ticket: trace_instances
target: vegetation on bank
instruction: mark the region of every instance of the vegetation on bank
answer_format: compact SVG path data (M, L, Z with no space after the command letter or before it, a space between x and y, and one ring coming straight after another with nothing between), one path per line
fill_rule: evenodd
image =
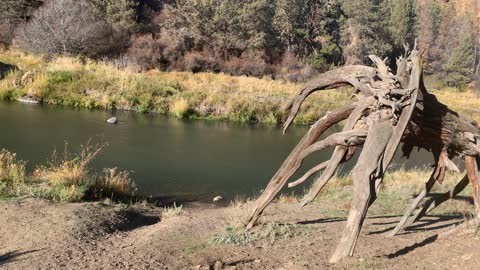
M54 150L51 160L46 165L37 167L31 175L27 174L25 166L26 162L17 158L16 154L11 153L4 149L0 151L0 197L27 197L42 198L55 201L76 202L87 200L94 200L106 198L118 201L128 201L134 198L136 190L135 186L130 179L128 172L124 171L118 171L116 168L104 169L103 174L95 175L90 172L88 166L99 153L103 149L104 145L94 145L86 144L78 154L72 154L68 152L66 147L62 157L60 157Z
M45 104L61 105L87 108L132 110L143 113L150 112L171 115L183 118L219 119L244 122L257 121L267 123L278 123L283 116L283 108L290 96L296 92L300 85L283 81L242 76L238 77L222 74L174 72L162 72L155 70L143 73L116 67L114 63L109 62L84 60L78 58L60 57L48 59L14 50L0 51L0 61L18 66L18 70L10 72L4 80L0 80L0 100L14 100L25 95L39 97ZM347 89L336 91L330 91L314 95L305 102L296 122L304 124L311 123L324 113L349 102L352 91Z
M140 73L127 68L121 68L114 62L85 60L80 58L62 57L48 58L24 53L17 50L2 50L0 54L0 62L16 65L18 69L9 73L4 80L0 80L0 100L14 100L25 95L37 97L47 104L94 109L110 109L131 110L143 113L152 112L183 118L193 118L226 120L244 122L255 121L276 124L283 119L283 108L291 96L300 88L301 84L267 78L258 78L242 76L238 77L222 74L178 72L163 72L156 70ZM305 101L299 114L295 120L296 124L311 124L328 111L348 103L352 93L351 89L340 89L313 94ZM446 88L438 89L443 86L434 81L427 86L440 100L455 110L480 121L480 101L475 92L467 89Z

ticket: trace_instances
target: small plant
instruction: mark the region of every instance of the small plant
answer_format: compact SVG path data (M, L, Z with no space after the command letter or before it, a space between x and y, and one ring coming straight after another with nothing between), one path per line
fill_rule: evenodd
M164 218L164 219L182 215L186 213L184 209L183 211L183 205L177 206L175 202L172 207L165 207L162 213L161 217Z
M170 112L175 116L181 118L187 117L190 111L190 108L188 103L185 99L181 98L179 99L174 101L171 105L171 107Z
M215 236L209 240L209 244L216 245L231 245L244 246L251 242L252 240L253 234L245 230L245 228L240 226L235 227L229 226L225 227L225 232Z
M92 183L90 188L91 192L93 192L95 197L100 198L104 197L118 199L124 199L129 198L135 196L137 189L135 185L130 178L129 172L123 171L118 172L116 168L108 168L103 170L104 174L100 177L95 178Z
M267 239L272 244L278 239L286 239L291 238L298 235L299 233L295 231L295 230L297 226L288 224L283 225L276 223L267 223L264 227L260 234L259 238L262 239Z
M95 176L90 174L88 166L98 154L102 151L106 144L99 144L93 145L89 142L85 145L81 145L81 151L77 154L71 154L68 150L68 144L65 144L64 154L60 158L55 150L51 159L46 166L40 166L36 168L32 175L27 176L25 168L25 162L16 159L16 155L5 150L0 151L0 196L4 197L27 196L59 201L72 202L78 202L84 200L108 198L112 200L120 200L125 201L130 200L135 197L136 188L134 184L131 180L128 172L124 171L118 172L116 168L110 169L105 169L103 175Z
M224 232L213 237L209 241L210 244L215 245L234 245L243 246L255 241L262 240L267 240L268 244L273 244L276 240L281 239L287 239L293 237L304 234L295 229L298 227L296 225L286 224L268 223L264 224L260 230L254 232L246 231L243 226L227 226Z
M8 151L4 149L0 151L0 180L6 181L19 182L24 182L26 178L26 174L25 167L26 162L21 160L17 160L16 154L8 152Z

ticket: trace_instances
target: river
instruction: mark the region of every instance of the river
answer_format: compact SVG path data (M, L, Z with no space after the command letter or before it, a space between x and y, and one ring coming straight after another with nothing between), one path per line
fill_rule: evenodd
M78 151L80 145L86 143L90 138L94 142L104 141L109 145L92 164L92 171L99 173L102 168L116 167L129 171L141 194L161 199L185 201L193 200L208 201L218 195L230 200L236 196L253 196L263 189L290 151L307 131L307 127L295 126L282 136L280 127L268 125L243 124L227 122L177 119L158 115L118 111L114 112L12 103L0 103L0 147L16 153L20 159L28 161L27 169L31 171L38 165L47 163L55 147L62 152L66 141L72 150ZM398 153L393 167L404 166L408 168L427 165L432 159L430 153L414 151L412 159L405 163ZM325 150L308 159L296 177L317 163L327 159L332 150ZM114 115L120 120L117 125L106 124L106 119ZM354 166L352 161L342 167L341 173ZM303 188L295 191L301 192Z

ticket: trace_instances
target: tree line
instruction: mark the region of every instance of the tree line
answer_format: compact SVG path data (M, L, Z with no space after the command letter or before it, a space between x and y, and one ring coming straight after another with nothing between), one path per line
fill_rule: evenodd
M477 58L479 34L478 15L475 10L460 11L454 1L437 0L190 0L3 0L0 4L0 42L7 46L14 44L26 51L48 55L63 54L93 58L121 58L143 70L149 69L224 72L236 75L269 76L297 81L305 80L317 73L345 64L368 64L368 53L394 59L402 54L404 43L412 44L417 37L420 50L426 59L426 74L436 74L450 86L462 86L475 79L479 62Z

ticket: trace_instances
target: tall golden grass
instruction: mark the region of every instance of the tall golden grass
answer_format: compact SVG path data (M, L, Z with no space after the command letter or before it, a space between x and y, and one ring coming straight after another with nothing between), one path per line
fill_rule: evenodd
M13 100L24 95L35 95L46 103L89 108L109 109L113 108L168 114L179 117L218 119L247 122L252 121L271 123L278 123L283 115L283 106L292 94L296 92L300 85L289 82L265 78L261 79L252 77L236 77L224 74L173 72L163 72L156 70L140 73L133 70L118 68L106 61L93 61L67 57L54 57L48 60L44 57L27 54L17 50L2 50L0 54L0 61L15 65L19 68L0 82L0 99ZM298 116L296 122L306 124L313 122L326 112L349 102L351 93L350 89L343 89L339 91L326 91L314 96L305 102L302 110Z
M102 150L105 145L103 144L92 145L88 142L78 154L70 153L66 147L62 157L59 157L55 151L47 165L37 167L31 175L27 175L25 167L25 162L16 158L16 154L3 150L0 153L0 197L16 197L20 196L35 197L59 201L74 202L96 199L107 198L117 200L131 200L135 195L136 189L134 184L131 180L127 171L119 171L115 168L111 169L105 169L103 175L94 175L89 170L89 165L92 161Z

